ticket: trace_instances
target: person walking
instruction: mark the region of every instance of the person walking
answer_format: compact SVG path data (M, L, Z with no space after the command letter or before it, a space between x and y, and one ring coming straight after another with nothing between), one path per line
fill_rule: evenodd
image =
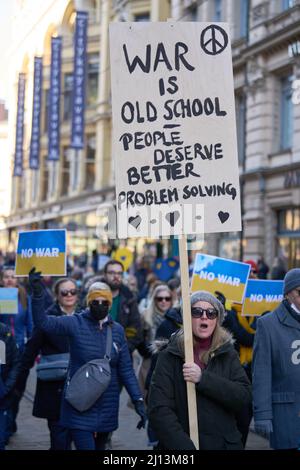
M142 340L142 334L141 321L136 298L132 292L123 284L124 269L122 263L116 260L109 260L104 267L104 281L110 288L112 292L112 303L110 311L110 315L113 320L122 325L124 329L129 349L131 355Z
M9 410L11 409L11 405L14 398L14 387L18 373L19 355L18 349L14 338L9 328L4 324L0 322L0 344L1 348L0 367L0 450L5 450L5 446L9 438L7 423Z
M146 415L141 394L133 368L123 327L109 317L109 310L112 304L112 294L109 286L104 283L98 282L91 285L88 292L87 299L88 308L79 314L59 316L46 316L43 307L43 291L40 275L33 269L29 274L29 281L33 294L32 303L34 323L40 329L46 333L67 336L70 344L70 357L69 376L63 394L61 411L60 424L70 431L77 450L104 450L109 434L118 428L119 399L121 384L125 386L130 396L136 411L141 418L138 427L145 427L146 421ZM97 359L101 359L107 356L107 344L110 334L112 338L112 345L110 355L111 378L108 386L102 394L88 409L81 411L71 405L66 396L68 389L68 383L72 384L72 379L77 371L91 361Z
M45 332L40 329L35 328L32 336L27 343L21 359L20 368L16 388L19 394L23 394L30 369L34 366L37 356L41 353L40 364L37 371L37 378L33 409L33 416L40 418L46 419L50 434L50 450L71 450L71 438L69 430L62 426L59 421L62 396L67 370L69 359L69 342L67 337ZM76 281L70 278L61 278L54 284L54 293L56 301L53 305L46 310L46 315L58 317L74 315L78 299ZM49 367L46 374L42 372L45 362L46 360Z
M288 271L284 278L284 299L274 311L266 314L257 320L257 329L254 342L253 363L253 386L254 416L255 428L257 432L269 438L271 447L275 449L298 449L300 442L300 419L299 415L300 403L300 269L296 268Z
M235 415L242 407L251 402L251 386L246 374L241 365L237 353L233 347L231 335L221 327L224 316L224 306L211 294L204 291L196 291L191 296L191 304L192 326L194 345L194 363L186 363L184 357L183 330L172 336L166 348L159 353L157 363L151 381L148 402L148 410L149 422L157 437L159 442L158 448L170 450L194 450L195 446L189 436L189 430L186 385L187 381L195 384L199 432L199 450L234 450L243 449L240 433L237 428Z

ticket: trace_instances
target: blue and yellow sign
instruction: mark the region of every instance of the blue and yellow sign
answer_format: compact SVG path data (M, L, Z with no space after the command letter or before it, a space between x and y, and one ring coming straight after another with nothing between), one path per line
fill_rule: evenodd
M263 313L269 311L273 311L279 304L283 299L283 281L277 280L263 280L249 279L248 281L242 313L242 315L253 316L259 316Z
M0 288L0 314L17 314L18 312L18 289L16 288Z
M178 260L172 257L165 259L160 258L156 260L156 263L154 268L154 272L157 276L159 280L166 282L172 278L176 273L179 268L179 264Z
M42 275L55 276L66 276L66 230L62 229L57 230L42 230L23 232L19 233L16 258L16 276L27 276L32 267L35 267L37 271L41 271Z
M225 296L227 300L235 302L242 303L244 298L245 290L250 269L250 265L244 263L203 254L198 253L195 261L192 282L192 291L205 290L213 294L217 291L221 292Z
M118 261L122 263L124 270L124 271L128 271L129 267L132 265L134 258L133 252L128 248L124 247L123 248L119 248L115 251L113 255L113 259Z

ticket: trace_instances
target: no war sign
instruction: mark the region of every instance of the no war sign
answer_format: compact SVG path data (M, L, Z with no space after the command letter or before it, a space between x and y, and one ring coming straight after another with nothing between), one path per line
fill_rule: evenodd
M283 281L259 280L249 279L247 285L244 304L243 306L242 315L253 316L259 316L263 313L269 311L273 311L279 304L283 299Z
M41 271L43 275L56 276L66 276L66 230L62 229L58 230L42 230L23 232L19 233L16 258L16 276L26 276L33 267L35 267L37 271Z
M198 253L195 262L192 281L192 291L205 290L213 294L217 291L221 292L226 298L228 300L239 303L242 303L244 298L245 290L250 269L250 265L209 255L201 254Z

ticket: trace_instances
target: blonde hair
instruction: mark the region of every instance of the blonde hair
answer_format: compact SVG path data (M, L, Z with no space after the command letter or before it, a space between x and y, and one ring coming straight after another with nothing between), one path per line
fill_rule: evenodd
M157 307L155 303L155 299L158 293L162 291L168 291L170 295L171 299L172 298L172 294L169 288L166 284L158 284L153 290L150 300L149 307L145 310L144 315L144 320L146 324L152 328L153 326L153 318L154 314L157 309Z

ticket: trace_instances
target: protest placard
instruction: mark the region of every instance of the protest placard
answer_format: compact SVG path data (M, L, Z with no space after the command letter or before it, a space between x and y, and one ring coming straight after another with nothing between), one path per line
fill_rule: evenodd
M250 265L248 264L236 261L198 253L195 260L192 281L192 291L205 290L213 294L217 291L222 293L228 301L231 301L239 303L243 302L250 270Z
M1 288L0 289L0 314L17 314L18 312L18 289L13 287L9 288L3 288L5 287Z
M271 280L249 279L247 285L243 307L242 312L242 316L259 316L264 313L269 311L273 311L280 303L283 299L283 293L284 285L283 281L279 280Z
M124 271L128 271L129 268L132 264L134 260L134 256L133 251L128 248L124 247L120 247L115 251L113 255L113 259L118 261L122 263L124 270Z
M237 153L233 77L228 25L224 23L125 23L110 24L112 98L113 120L113 154L115 158L116 193L119 238L181 234L206 233L241 230L239 175Z
M33 267L35 267L37 271L41 271L42 275L55 276L66 276L66 230L62 229L56 230L43 230L19 232L16 257L16 276L26 276Z

